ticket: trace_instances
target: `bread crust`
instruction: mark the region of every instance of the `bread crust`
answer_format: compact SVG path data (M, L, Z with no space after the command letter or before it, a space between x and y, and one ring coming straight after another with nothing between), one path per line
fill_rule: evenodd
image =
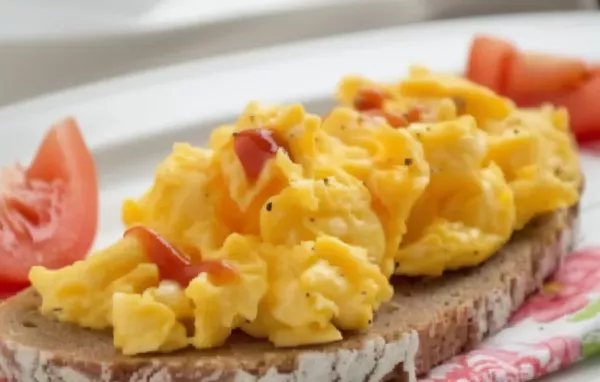
M326 345L287 349L277 349L265 342L236 333L224 347L208 351L187 350L171 354L126 357L113 350L111 333L83 329L74 325L59 323L41 316L37 310L41 298L32 290L28 290L0 305L0 372L10 381L95 382L113 381L142 382L227 382L231 381L250 382L296 382L413 381L439 363L479 344L483 338L501 329L528 295L538 289L544 280L558 267L565 255L572 250L576 236L578 205L537 218L519 232L494 256L476 268L448 273L438 278L394 278L395 296L379 310L370 331L358 333L346 333L344 341Z

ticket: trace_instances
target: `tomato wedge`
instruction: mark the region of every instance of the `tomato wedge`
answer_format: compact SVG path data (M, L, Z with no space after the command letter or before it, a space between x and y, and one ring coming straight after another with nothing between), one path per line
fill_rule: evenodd
M472 81L489 88L494 91L499 93L503 93L504 88L509 67L517 55L517 49L510 43L502 39L489 36L479 35L472 40L467 64L466 77Z
M17 165L4 169L0 176L0 285L27 285L29 269L35 265L41 265L52 269L61 268L85 257L93 242L97 228L98 206L98 190L95 164L74 119L70 118L55 125L47 132L29 168Z
M518 55L511 63L509 67L504 90L504 94L510 97L516 97L532 95L554 93L572 89L583 83L590 74L590 70L584 61L579 59L545 54L531 53L523 53Z
M0 301L9 298L28 286L27 284L0 284Z
M588 142L592 140L600 139L600 107L598 107L598 101L600 98L600 72L593 75L576 88L567 91L535 95L511 97L519 107L535 107L545 103L549 103L558 106L564 107L569 111L570 124L572 132L580 143Z
M193 264L172 245L165 239L150 229L143 226L134 226L126 230L124 237L133 236L137 238L142 244L150 261L158 267L161 279L176 281L182 286L186 286L201 273L207 273L215 283L220 284L229 283L235 281L238 277L238 273L232 266L225 262L216 260L212 261L203 261L199 264Z
M571 91L565 93L550 100L554 105L564 106L569 112L571 128L578 141L583 142L600 139L600 72L590 78L577 88Z

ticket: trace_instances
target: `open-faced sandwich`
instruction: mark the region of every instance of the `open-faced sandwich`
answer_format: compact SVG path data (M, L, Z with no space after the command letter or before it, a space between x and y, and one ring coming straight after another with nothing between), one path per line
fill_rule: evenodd
M512 312L548 277L572 247L582 184L581 170L565 110L551 108L517 109L511 101L462 78L413 67L407 79L393 84L382 84L359 77L344 78L338 89L339 105L323 118L306 112L302 106L266 106L251 102L236 123L215 128L206 149L179 142L156 170L154 182L143 196L123 203L124 234L110 246L59 270L33 266L29 275L32 287L0 305L0 369L9 381L219 381L412 381L444 360L474 346L506 324Z

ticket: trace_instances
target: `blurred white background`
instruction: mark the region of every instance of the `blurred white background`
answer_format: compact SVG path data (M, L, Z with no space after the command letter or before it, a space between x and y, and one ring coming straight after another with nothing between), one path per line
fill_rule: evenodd
M5 0L0 3L0 105L127 73L154 68L189 60L297 40L436 19L484 14L533 11L589 9L597 6L596 0L87 0Z

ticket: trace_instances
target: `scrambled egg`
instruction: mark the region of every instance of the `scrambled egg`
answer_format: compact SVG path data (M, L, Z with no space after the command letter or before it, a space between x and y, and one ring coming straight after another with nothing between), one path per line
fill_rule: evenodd
M161 267L139 237L127 235L113 245L59 271L34 266L29 276L33 286L43 297L42 313L92 329L113 328L115 347L128 354L175 350L187 347L210 348L223 345L235 329L282 347L332 342L342 339L342 331L368 329L379 306L392 297L391 275L439 275L447 270L476 266L496 252L515 231L540 214L577 203L582 178L565 111L548 108L520 111L508 100L463 79L415 67L407 79L396 84L382 84L356 76L345 78L337 89L340 103L325 119L306 113L300 105L276 106L250 103L235 124L221 126L212 133L208 149L184 143L175 144L172 153L157 168L153 185L141 198L124 201L122 213L126 227L144 226L177 251L182 266L226 261L239 277L224 283L208 270L195 274L187 285L161 277ZM372 89L383 97L376 111L354 108L354 101L363 89ZM393 127L388 115L406 119L408 125Z
M430 170L430 182L412 209L407 222L408 230L396 253L396 273L406 275L439 275L445 270L477 265L489 257L510 238L513 231L520 229L533 218L543 213L573 205L579 199L582 182L581 170L574 142L568 128L568 117L565 110L546 107L539 109L517 109L511 101L465 79L442 73L433 73L424 68L416 67L411 70L407 79L395 84L381 84L359 76L351 76L343 79L338 88L338 98L342 104L350 105L362 88L376 88L387 95L382 107L387 110L405 113L415 107L424 111L422 121L411 125L406 129L421 142Z

